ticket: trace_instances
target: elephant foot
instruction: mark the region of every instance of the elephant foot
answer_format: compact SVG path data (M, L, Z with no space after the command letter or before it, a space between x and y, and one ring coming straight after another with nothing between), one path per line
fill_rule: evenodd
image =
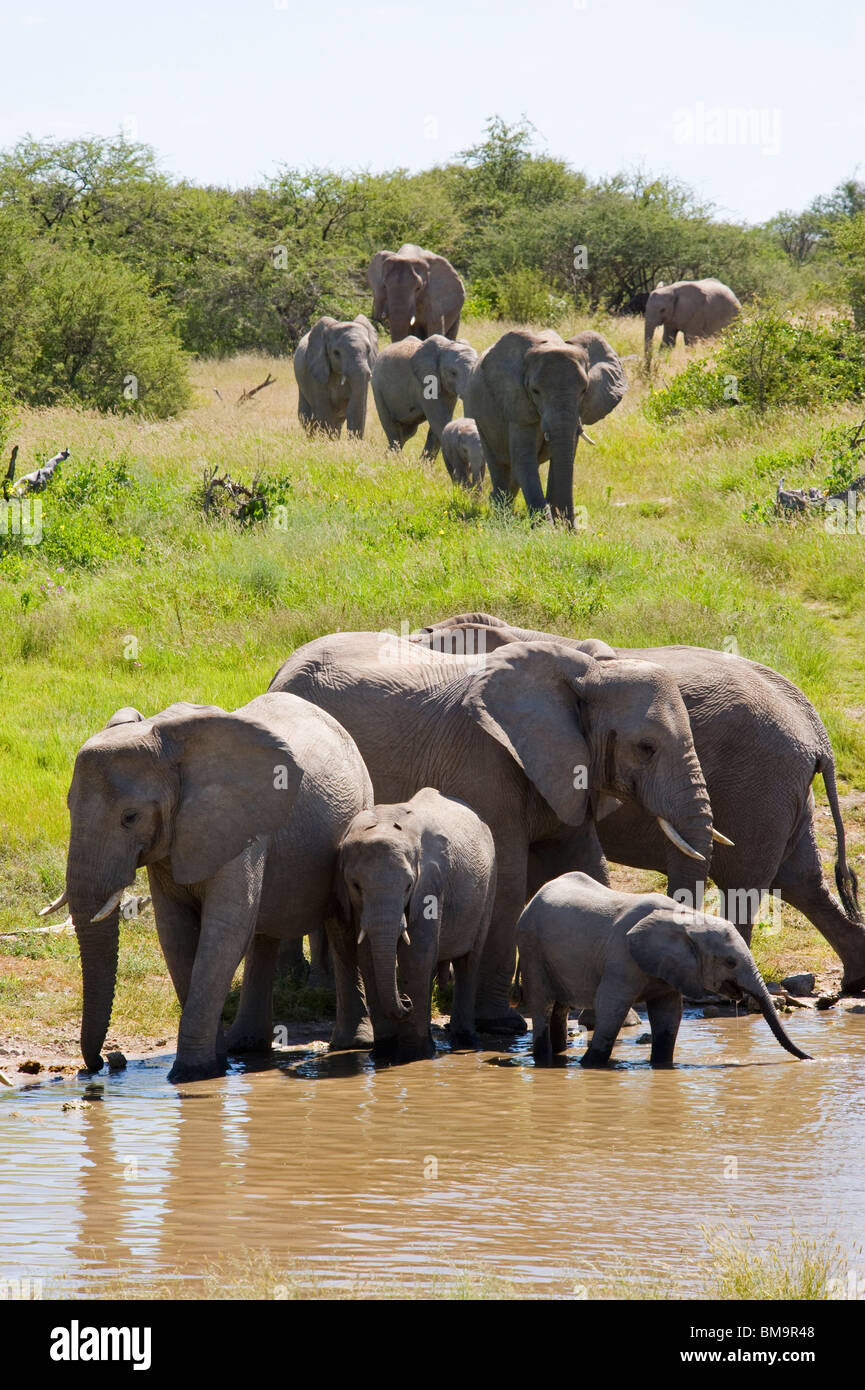
M247 1054L260 1054L269 1053L272 1049L272 1036L265 1034L259 1034L245 1030L237 1032L231 1030L228 1035L227 1042L227 1052L234 1055Z
M372 1060L377 1063L396 1063L399 1044L398 1036L394 1034L384 1037L380 1037L375 1040L371 1048Z
M529 1028L526 1021L516 1009L508 1008L506 1012L499 1013L489 1017L478 1017L477 1022L477 1030L481 1033L503 1034L515 1036L525 1034Z
M335 1029L330 1041L328 1050L334 1052L348 1050L364 1050L368 1051L373 1047L374 1039L371 1021L367 1021L360 1024L354 1032L345 1032Z
M841 988L842 994L849 995L856 995L865 993L865 975L858 970L849 974L845 971L842 977Z
M398 1041L394 1060L397 1065L401 1065L422 1060L429 1060L435 1057L436 1049L433 1037L429 1034L424 1038L413 1037L409 1039L401 1038Z
M479 1036L476 1032L465 1030L459 1031L450 1031L449 1038L451 1051L476 1051L481 1050L482 1046Z
M580 1065L585 1068L594 1069L603 1068L608 1066L610 1061L610 1057L608 1053L598 1052L589 1047L580 1060Z
M226 1069L226 1065L220 1062L219 1058L215 1058L211 1061L198 1063L184 1063L177 1058L168 1075L168 1081L174 1084L179 1084L203 1080L208 1080L224 1076Z

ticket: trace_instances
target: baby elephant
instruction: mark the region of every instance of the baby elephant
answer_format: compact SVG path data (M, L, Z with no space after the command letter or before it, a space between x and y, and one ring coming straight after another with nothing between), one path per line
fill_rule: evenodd
M453 1048L471 1048L478 1045L475 1029L475 1003L478 969L492 911L496 876L494 841L488 826L464 803L424 787L406 804L380 805L356 815L341 841L337 871L337 895L346 928L357 933L359 963L373 1023L376 1054L401 1062L434 1056L435 1049L430 1028L432 985L438 964L453 961L455 982L450 1031ZM397 984L397 965L403 993Z
M605 1066L629 1009L637 1001L646 1001L652 1037L651 1062L654 1067L671 1067L682 1010L682 995L698 999L711 992L737 999L743 992L755 1000L779 1043L799 1059L807 1058L782 1028L773 1003L749 950L733 925L723 919L695 912L659 893L631 894L610 889L583 873L573 872L548 882L537 892L523 912L517 930L524 1002L532 1018L535 1061L542 1064L567 1048L568 1007L595 1007L595 1030L581 1064L588 1067Z
M372 373L372 390L380 421L391 451L400 451L425 420L429 426L421 457L430 461L438 455L443 428L451 420L457 399L463 395L477 355L469 344L460 340L453 341L440 334L433 334L424 341L412 336L386 346L379 355Z
M462 417L447 424L442 432L441 439L442 454L451 479L468 490L479 490L485 475L485 461L481 439L474 420Z

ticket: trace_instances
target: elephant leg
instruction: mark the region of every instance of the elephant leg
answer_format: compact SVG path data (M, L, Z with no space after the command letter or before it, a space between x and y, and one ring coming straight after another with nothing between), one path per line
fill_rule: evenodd
M405 437L403 427L393 416L383 400L374 392L375 403L380 422L388 442L388 450L396 452L401 451L405 442Z
M272 1009L273 986L281 943L275 938L256 933L245 959L239 1006L236 1018L229 1031L227 1041L228 1051L234 1053L254 1052L262 1053L271 1051L273 1034Z
M532 1026L533 1038L532 1049L535 1066L548 1066L552 1064L553 1052L551 1043L550 1024L553 1011L556 1006L553 1001L543 1003L541 1011L532 1013Z
M606 1066L609 1062L613 1047L631 1006L633 999L623 993L620 985L602 980L594 998L595 1026L591 1041L581 1060L581 1065L589 1068Z
M568 1024L569 1010L567 1004L556 1002L553 1007L549 1028L551 1050L553 1054L559 1054L567 1051L568 1041Z
M526 1032L526 1021L518 1011L510 1007L510 994L514 974L516 950L516 924L524 906L527 875L527 847L512 845L502 849L491 921L483 952L479 974L476 1013L478 1031L485 1032L519 1034Z
M186 901L171 894L155 869L149 868L148 877L159 941L181 1009L186 1005L199 938L200 920L200 905L191 900Z
M524 497L529 512L534 515L545 515L547 505L540 479L538 461L534 458L520 457L512 464L514 477Z
M309 933L310 959L308 978L306 982L308 988L335 990L334 972L330 954L327 934L323 928L317 928Z
M276 970L276 978L280 980L286 980L295 985L301 985L305 983L309 972L309 967L303 952L303 938L295 937L289 940L283 940L279 946ZM249 966L247 961L245 971Z
M647 1002L647 1009L652 1039L650 1060L653 1068L667 1068L672 1066L675 1046L682 1015L682 996L677 992L670 992Z
M221 1046L221 1015L234 974L251 942L259 907L267 848L260 841L219 869L206 885L202 907L200 934L187 997L180 1020L176 1060L167 1079L176 1083L217 1076L225 1070Z
M662 339L662 345L670 349L675 347L678 330L674 330L665 325L663 332Z
M453 1002L450 1020L450 1042L453 1050L475 1050L481 1045L475 1027L475 1014L480 953L473 952L453 961L454 977L454 987Z
M310 404L302 392L299 391L298 404L298 416L301 423L307 433L311 433L316 427L316 420Z
M440 446L440 440L431 423L428 427L425 443L422 450L421 457L423 461L431 462L435 460L439 452Z
M329 1050L369 1049L373 1043L373 1027L368 1011L357 959L357 950L353 924L330 918L326 924L329 949L334 968L336 995L336 1019Z
M833 948L843 964L842 988L849 993L865 992L865 927L847 916L832 896L825 883L812 819L808 817L795 843L775 875L773 886L779 890L783 898L811 921Z
M420 955L414 950L401 946L398 953L400 977L405 990L413 1002L412 1011L408 1018L399 1024L395 1061L401 1063L427 1059L435 1056L435 1047L430 1024L432 991L435 973L436 951L432 949Z

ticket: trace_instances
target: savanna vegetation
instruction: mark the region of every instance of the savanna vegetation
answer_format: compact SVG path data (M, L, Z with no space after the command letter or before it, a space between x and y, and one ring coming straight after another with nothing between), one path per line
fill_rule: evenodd
M828 530L820 517L776 515L775 486L840 486L862 471L851 439L864 414L865 186L852 182L804 212L749 229L718 221L683 188L636 174L594 184L559 160L533 152L531 130L495 122L460 162L411 175L284 170L263 186L234 192L168 180L149 150L123 142L22 143L0 157L0 448L19 446L18 476L68 446L72 452L41 495L40 536L0 532L0 933L21 933L62 883L67 825L65 797L76 748L122 704L151 713L179 699L236 707L261 692L293 646L335 628L408 629L453 612L483 608L529 626L632 645L682 642L733 650L779 669L802 686L824 717L835 747L854 866L861 869L865 847L865 703L862 699L865 571L858 528ZM578 451L575 494L582 525L574 531L531 525L521 506L506 516L451 486L443 465L420 463L420 438L392 459L371 407L364 441L307 439L298 425L290 350L319 313L349 316L371 307L364 271L372 251L411 240L446 254L468 282L462 333L480 351L515 324L601 330L626 360L630 392ZM8 1034L75 1054L80 1000L75 938L27 933L1 940L0 1007ZM641 364L642 320L619 310L659 280L710 274L733 285L747 311L719 342ZM171 1037L177 1004L150 927L125 923L112 1034L127 1046ZM787 906L780 931L765 923L755 931L756 957L769 977L835 964L825 941ZM202 480L216 471L257 487L266 504L239 521L223 505L204 513ZM818 826L829 859L831 826L818 783ZM270 372L276 384L240 402ZM575 268L574 246L587 247L587 267Z

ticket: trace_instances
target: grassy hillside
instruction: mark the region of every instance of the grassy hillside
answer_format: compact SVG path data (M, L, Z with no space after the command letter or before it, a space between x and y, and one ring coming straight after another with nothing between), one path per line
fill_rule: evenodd
M834 741L857 869L864 849L855 793L865 787L865 702L862 692L863 537L827 534L818 521L745 522L743 508L773 496L780 466L767 455L816 441L823 426L856 419L843 409L818 416L783 410L756 417L739 408L659 426L641 413L647 387L635 361L626 363L632 386L621 408L591 431L597 447L579 446L575 501L588 509L585 531L531 527L522 508L506 519L452 488L441 460L431 467L419 462L422 431L397 460L387 457L372 403L364 442L308 441L298 426L290 360L244 357L194 366L194 405L177 419L155 422L60 408L25 412L14 438L21 446L19 474L66 445L73 451L63 478L43 495L43 543L0 561L0 824L0 933L34 925L33 911L62 885L67 818L65 800L75 750L122 704L151 713L178 699L236 707L264 690L274 671L296 645L333 629L410 627L465 609L485 609L527 625L629 645L681 642L732 649L777 668L802 686L818 707ZM32 936L5 943L0 999L11 1026L73 1027L78 1008L75 940ZM123 980L114 1021L150 1035L172 1028L173 998L149 932L124 928ZM247 483L258 474L281 483L285 528L205 520L198 495L203 471L214 466ZM822 943L787 909L784 960L830 963ZM571 319L559 331L600 327L623 355L641 351L641 321ZM463 333L480 350L508 325L469 320ZM271 371L277 383L241 405L236 398ZM681 346L661 369L668 375L692 356ZM777 937L760 948L769 968L783 941ZM809 481L803 466L785 474L788 485Z

